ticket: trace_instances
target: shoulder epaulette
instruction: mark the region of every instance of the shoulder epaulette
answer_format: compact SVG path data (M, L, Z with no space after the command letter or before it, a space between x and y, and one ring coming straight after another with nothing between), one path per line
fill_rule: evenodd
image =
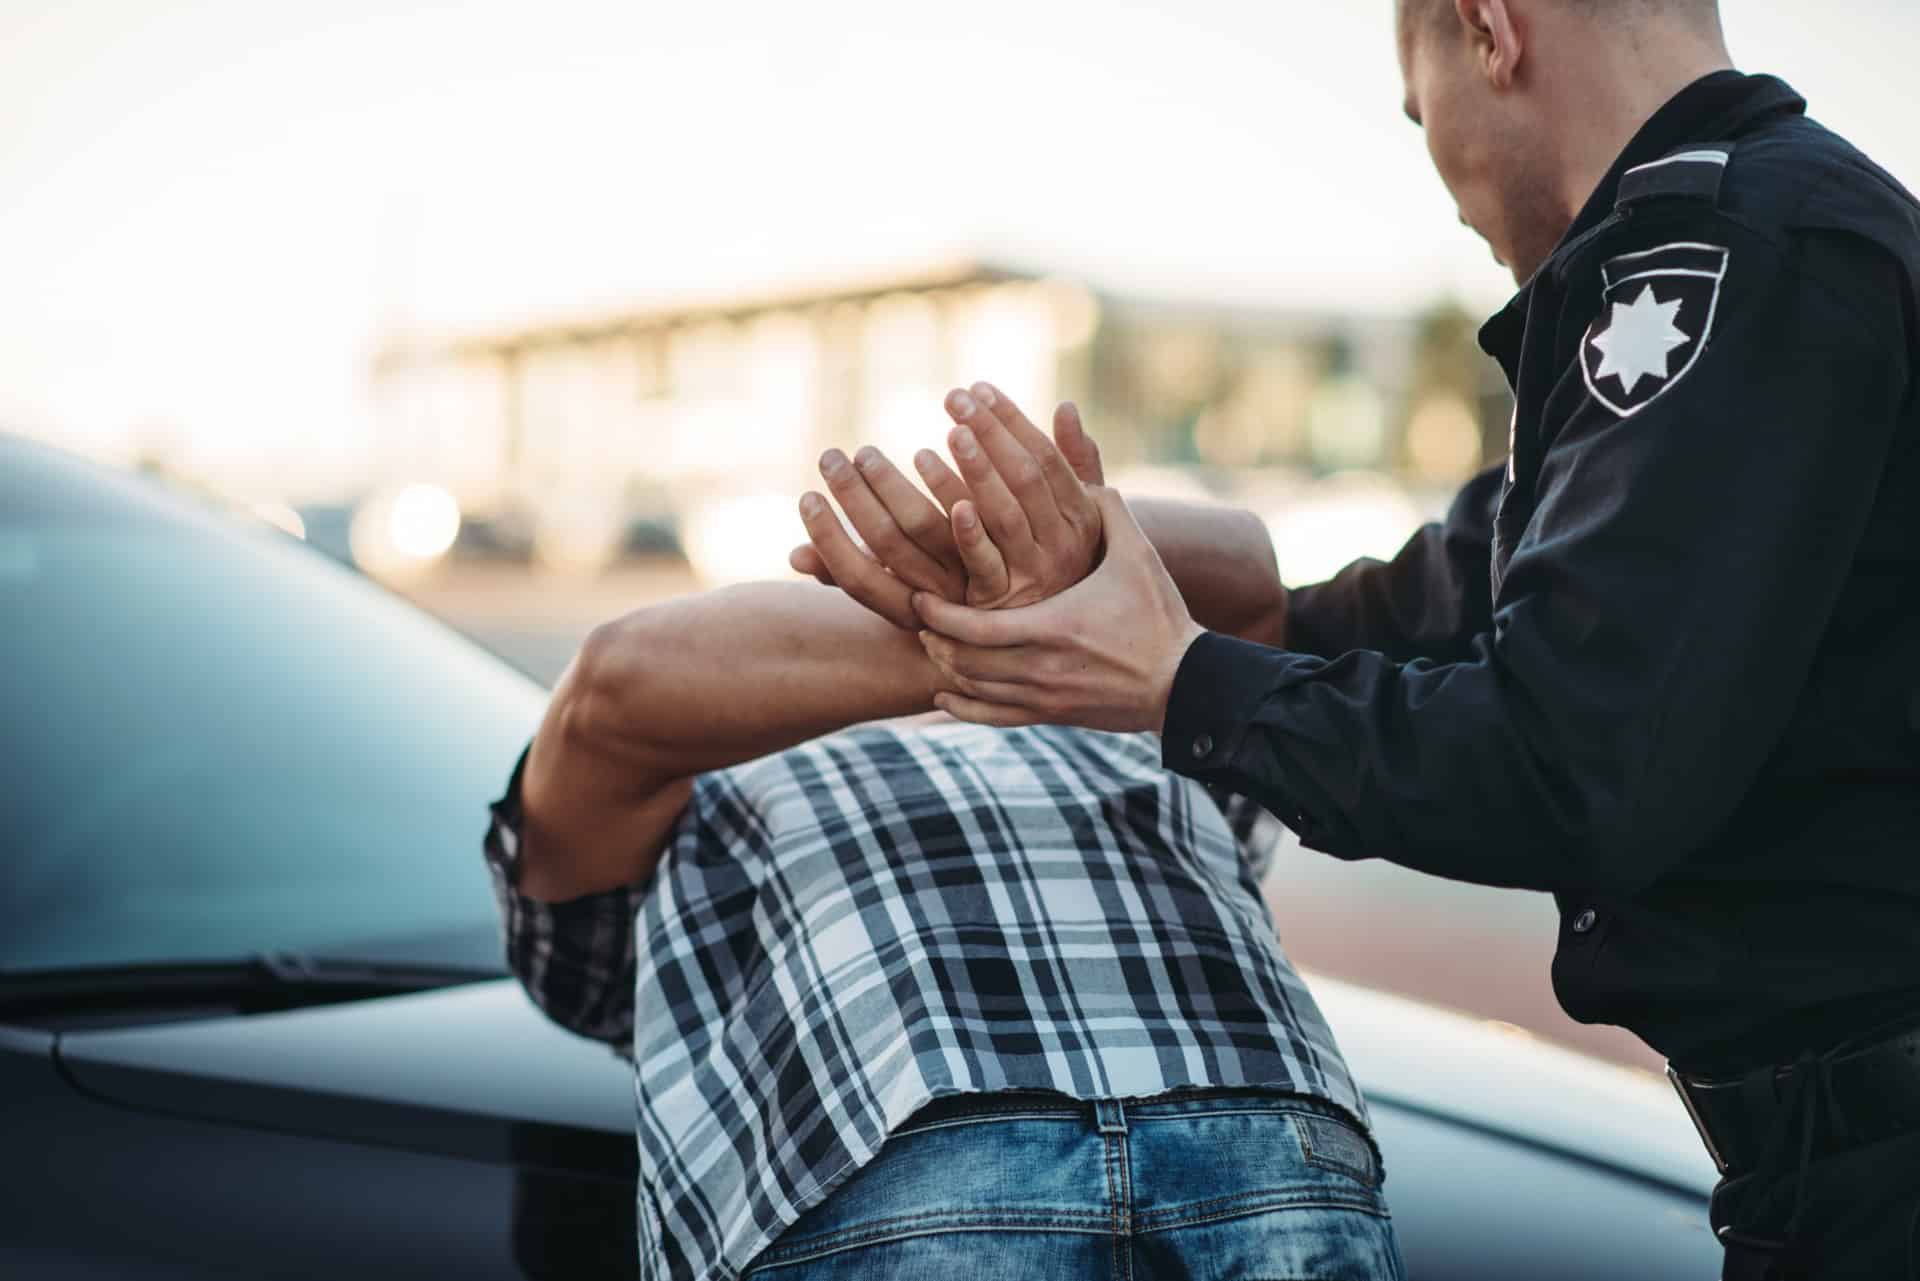
M1649 200L1664 198L1690 199L1717 205L1722 181L1733 149L1731 144L1692 144L1662 158L1627 170L1620 180L1615 209L1625 209Z

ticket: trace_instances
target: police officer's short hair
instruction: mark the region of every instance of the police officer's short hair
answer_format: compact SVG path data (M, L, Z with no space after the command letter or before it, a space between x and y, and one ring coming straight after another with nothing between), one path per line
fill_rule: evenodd
M1598 17L1614 17L1624 19L1670 16L1680 17L1719 30L1719 0L1559 0L1559 2ZM1429 20L1453 16L1455 0L1401 0L1407 8L1423 10Z

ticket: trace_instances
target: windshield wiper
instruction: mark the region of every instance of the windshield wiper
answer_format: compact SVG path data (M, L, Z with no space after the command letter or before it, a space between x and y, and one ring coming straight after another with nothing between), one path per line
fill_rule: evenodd
M274 951L229 961L166 962L0 973L0 1018L157 1005L233 1004L245 1010L273 1009L427 990L501 977L501 970Z

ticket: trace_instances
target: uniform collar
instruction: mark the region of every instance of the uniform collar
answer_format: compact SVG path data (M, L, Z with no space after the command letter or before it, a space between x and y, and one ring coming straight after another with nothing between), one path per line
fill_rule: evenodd
M1546 262L1551 262L1563 248L1596 226L1614 209L1622 176L1633 167L1656 160L1690 142L1732 141L1762 119L1779 114L1804 114L1807 102L1781 79L1770 75L1748 75L1731 69L1700 76L1662 105L1639 129L1603 177ZM1502 310L1488 320L1478 333L1481 348L1507 366L1515 360L1537 271Z

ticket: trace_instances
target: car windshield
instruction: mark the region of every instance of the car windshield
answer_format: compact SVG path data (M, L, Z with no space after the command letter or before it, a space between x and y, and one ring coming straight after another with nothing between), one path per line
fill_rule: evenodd
M230 958L277 950L499 967L498 925L480 851L489 800L501 793L517 754L537 723L545 696L535 683L398 598L275 531L202 511L143 482L0 439L0 725L7 776L0 790L0 971Z

